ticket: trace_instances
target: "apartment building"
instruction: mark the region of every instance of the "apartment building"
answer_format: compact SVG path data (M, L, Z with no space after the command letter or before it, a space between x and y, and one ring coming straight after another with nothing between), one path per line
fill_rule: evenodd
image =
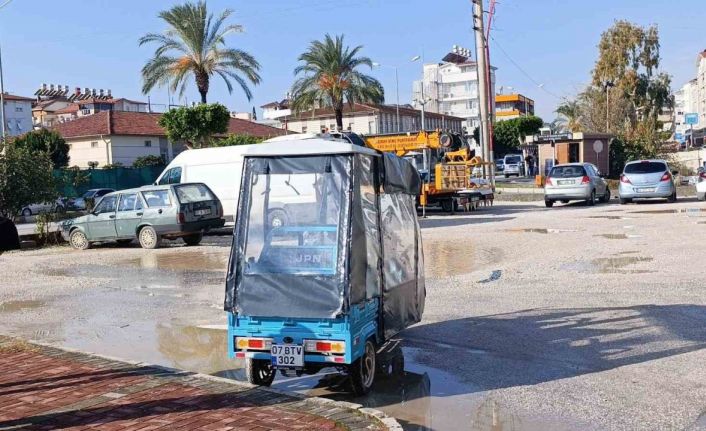
M3 94L4 106L4 114L6 118L3 118L3 110L0 110L0 124L4 123L7 136L17 136L23 134L32 130L32 103L34 99L26 97L6 93Z
M515 93L513 94L499 94L495 96L495 112L496 120L499 121L517 118L523 116L529 116L534 115L535 110L533 100L519 93Z

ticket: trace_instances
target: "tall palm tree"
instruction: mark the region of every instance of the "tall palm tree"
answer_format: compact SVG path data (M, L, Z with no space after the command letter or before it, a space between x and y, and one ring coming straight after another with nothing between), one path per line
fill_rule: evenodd
M580 124L581 108L580 103L576 100L568 100L558 106L555 112L565 118L565 128L572 132L577 132L581 131L581 122Z
M226 9L216 18L208 12L205 0L194 3L187 2L182 5L177 5L168 10L160 12L159 16L170 26L164 33L149 33L139 39L139 45L155 42L159 44L152 58L142 68L143 86L142 90L145 95L156 86L169 85L173 91L183 95L189 77L193 74L202 102L206 103L211 77L215 74L223 79L230 94L233 89L233 81L240 85L248 100L252 100L252 93L247 83L258 84L261 79L258 72L260 66L253 56L242 50L225 47L225 37L232 33L242 32L242 26L235 24L225 25L225 21L232 14L232 10Z
M323 41L313 41L307 51L301 54L298 59L302 64L294 69L295 76L302 75L293 83L291 107L296 113L319 106L331 106L335 113L337 127L342 131L343 125L343 111L344 103L381 103L384 99L384 90L379 81L356 70L359 66L373 67L371 59L357 56L363 46L357 46L352 49L344 45L342 35L334 38L327 34Z

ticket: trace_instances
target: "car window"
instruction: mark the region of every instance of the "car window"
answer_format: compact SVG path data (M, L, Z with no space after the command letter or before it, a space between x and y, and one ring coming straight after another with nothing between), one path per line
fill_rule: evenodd
M157 184L160 185L164 185L169 184L169 180L171 173L173 169L169 169L169 170L165 172L159 180Z
M137 198L136 192L131 194L124 194L121 196L118 208L118 211L132 211L135 209L135 205Z
M136 195L135 207L133 208L137 211L138 210L142 210L143 208L143 204L142 200L139 195Z
M505 158L505 162L508 163L521 163L521 156L508 156Z
M202 184L190 184L176 187L175 188L178 200L182 203L188 203L215 200L215 197L208 188L208 187Z
M169 190L164 189L162 190L156 190L141 192L149 208L162 207L166 207L170 206Z
M104 213L108 213L115 212L116 208L117 196L105 196L99 203L95 208L94 212L99 214Z
M85 200L86 199L93 197L96 192L93 190L89 190L82 196Z
M553 178L569 178L582 177L586 175L586 172L583 166L557 166L552 169L549 176Z
M668 170L666 164L663 162L655 162L643 161L645 162L640 162L628 164L625 167L624 173L629 174L649 174L660 173Z
M594 177L598 176L593 166L591 165L587 165L586 168L586 170L589 176Z

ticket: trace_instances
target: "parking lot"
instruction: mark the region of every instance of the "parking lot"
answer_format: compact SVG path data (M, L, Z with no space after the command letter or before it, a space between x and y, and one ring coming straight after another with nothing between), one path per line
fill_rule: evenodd
M353 399L339 376L327 374L274 381L279 388L352 401L378 408L397 418L408 429L456 429L489 430L565 430L706 429L706 352L706 296L703 292L706 270L700 251L706 229L706 206L694 199L682 199L675 204L649 203L620 206L616 201L591 207L575 204L545 208L543 202L500 202L476 212L451 215L432 213L422 221L427 277L427 301L423 322L401 333L406 372L380 384L365 398ZM223 305L225 271L231 239L226 230L205 238L200 247L184 247L180 240L155 251L107 244L85 251L74 251L67 246L7 253L0 256L0 333L118 357L242 379L241 363L227 359Z

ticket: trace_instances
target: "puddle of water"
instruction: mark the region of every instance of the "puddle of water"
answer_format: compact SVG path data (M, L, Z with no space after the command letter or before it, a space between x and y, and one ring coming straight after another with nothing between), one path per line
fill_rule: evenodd
M628 235L626 234L597 234L599 235L594 235L594 237L600 237L608 239L628 239Z
M686 214L690 216L700 217L702 213L706 212L706 209L700 208L678 208L676 209L648 210L631 211L632 214Z
M620 257L600 258L594 259L590 261L582 261L565 264L561 266L561 269L581 272L586 273L591 273L606 274L617 273L642 274L653 273L656 271L641 269L628 269L629 266L643 262L651 262L654 258L641 256L618 256Z
M45 301L35 300L18 300L12 301L0 302L0 312L5 313L10 313L34 309L42 307L46 304Z
M186 252L182 249L174 252L161 253L157 252L147 253L137 258L129 259L120 263L128 266L146 269L158 269L172 271L221 271L225 273L227 271L228 255L225 253L202 253Z
M630 217L618 216L590 216L586 218L593 219L598 219L617 220L628 220L632 219Z
M577 232L577 230L565 229L538 228L512 228L510 229L506 229L506 232L519 233L534 233L545 234L562 233Z
M502 271L500 270L494 270L490 275L488 278L478 281L478 283L483 283L481 284L489 283L496 280L500 279L502 275Z
M616 254L620 255L625 255L638 253L641 251L637 250L633 250L635 251L623 251Z
M469 273L476 269L477 265L475 254L474 245L470 242L438 241L423 241L425 264L425 273L427 277L438 277L458 275Z

